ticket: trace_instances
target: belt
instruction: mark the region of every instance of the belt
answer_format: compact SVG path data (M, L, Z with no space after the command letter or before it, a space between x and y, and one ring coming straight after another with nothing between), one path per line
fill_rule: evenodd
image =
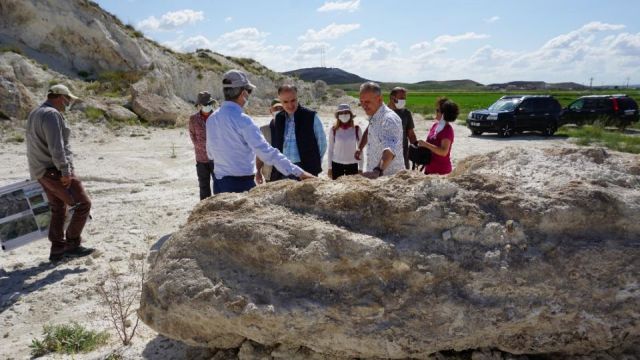
M221 179L241 180L252 180L256 177L253 175L248 175L246 176L225 176Z

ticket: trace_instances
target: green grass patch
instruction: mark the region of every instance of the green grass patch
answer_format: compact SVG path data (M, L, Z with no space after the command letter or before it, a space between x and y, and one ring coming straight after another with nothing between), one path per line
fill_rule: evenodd
M632 129L636 129L640 130L640 122L635 122L633 123L626 128Z
M102 110L94 107L87 107L84 112L88 120L93 123L97 122L98 120L103 118L105 114L106 113Z
M185 54L181 53L176 53L175 55L178 59L191 65L199 72L207 71L218 72L225 72L230 69L228 66L222 63L217 59L216 59L211 51L204 49L199 49L194 53ZM201 76L203 74L198 74Z
M589 125L579 127L570 127L564 126L560 128L556 134L575 138L578 145L586 146L591 145L601 145L613 150L630 153L639 154L640 152L640 136L628 135L619 132L606 129L601 126Z
M24 55L24 52L18 47L14 45L3 45L1 46L0 47L0 53L11 52L22 55Z
M144 76L144 72L138 71L109 71L98 74L97 80L91 82L86 86L86 90L91 91L98 95L109 97L119 97L126 96L128 93L131 85L139 81Z
M246 58L227 56L227 59L238 64L251 73L268 77L273 81L279 80L282 76L275 72L262 65L262 64L251 58Z
M30 346L32 356L37 357L54 352L68 354L72 354L92 351L101 346L107 343L109 336L107 332L98 332L87 329L75 322L72 323L52 326L47 324L43 328L43 332L44 338L40 340L34 338Z

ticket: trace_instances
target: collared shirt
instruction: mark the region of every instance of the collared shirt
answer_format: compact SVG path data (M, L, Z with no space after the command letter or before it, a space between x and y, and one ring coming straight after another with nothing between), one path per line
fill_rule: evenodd
M194 146L196 161L201 163L205 163L209 161L207 154L206 147L206 123L207 119L211 114L205 116L199 111L190 117L189 126L189 131L190 137Z
M389 149L395 156L391 162L386 168L383 175L391 175L401 170L405 169L403 156L402 139L403 134L402 121L398 115L384 104L382 104L375 114L369 119L367 153L367 160L366 171L371 171L379 165L384 150Z
M72 159L72 154L69 140L70 130L65 121L63 114L53 107L49 102L45 102L29 114L26 129L26 139L27 155L30 175L33 180L43 177L47 168L55 167L65 176L72 175L74 170Z
M218 180L226 176L246 176L255 174L255 162L256 154L263 162L274 166L285 175L301 176L303 170L294 164L277 150L269 145L261 133L259 128L248 115L244 114L241 106L231 101L225 101L220 108L209 117L206 124L206 146L208 158L215 162L215 175Z
M297 145L295 131L295 120L293 114L285 113L285 130L283 148L283 154L290 160L295 163L301 162L299 151ZM318 144L320 159L323 158L327 148L327 141L323 126L320 120L316 113L314 119L313 128L315 137Z

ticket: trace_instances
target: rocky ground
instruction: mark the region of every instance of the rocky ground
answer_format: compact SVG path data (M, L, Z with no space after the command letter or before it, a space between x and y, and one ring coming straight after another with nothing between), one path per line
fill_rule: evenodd
M98 250L92 257L70 261L54 267L48 263L48 241L42 240L0 255L0 358L28 359L31 340L40 337L43 325L68 323L73 320L94 329L109 329L109 324L102 319L95 286L102 280L110 267L125 271L130 259L141 259L147 256L151 247L163 236L174 232L182 226L199 199L192 147L186 129L127 128L114 133L102 127L81 122L73 125L72 145L76 154L75 163L78 175L83 181L93 201L93 220L86 227L86 244ZM464 126L454 125L456 136L452 153L455 164L469 155L485 153L507 147L545 148L568 144L567 140L559 137L545 138L536 134L523 134L510 139L501 139L494 135L472 137ZM142 323L132 346L120 350L124 358L175 359L203 356L198 350L160 336ZM7 142L5 138L0 144L0 187L28 178L24 143ZM120 347L114 334L110 345L92 353L74 356L75 360L101 358ZM422 138L431 122L417 118L417 133ZM324 114L322 118L329 124L331 115ZM263 117L257 117L260 124L268 120ZM55 354L52 358L65 358ZM542 163L544 159L533 159Z

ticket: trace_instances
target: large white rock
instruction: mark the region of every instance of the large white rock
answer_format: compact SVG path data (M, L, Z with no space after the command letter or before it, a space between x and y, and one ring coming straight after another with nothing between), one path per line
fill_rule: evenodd
M144 322L162 334L195 345L216 348L238 348L245 358L260 358L265 353L277 358L289 354L314 354L321 357L426 358L438 351L484 349L474 352L476 358L487 358L491 348L516 354L555 354L559 357L637 346L640 341L640 167L637 155L609 153L601 149L520 150L511 148L462 161L450 177L432 177L406 172L375 181L349 176L338 181L316 180L303 182L283 181L261 186L245 194L221 194L201 202L192 213L186 225L164 244L147 276L139 313Z

